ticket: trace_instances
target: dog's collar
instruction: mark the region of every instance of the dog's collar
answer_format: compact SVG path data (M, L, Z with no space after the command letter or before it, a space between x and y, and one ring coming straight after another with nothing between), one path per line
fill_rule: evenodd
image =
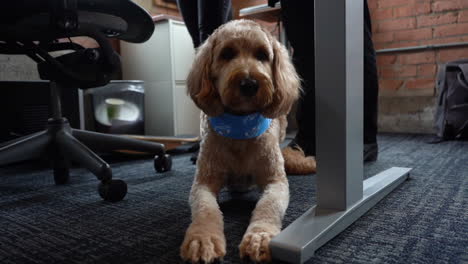
M218 134L222 136L234 139L248 139L257 137L264 133L270 126L272 119L264 117L260 113L256 113L242 116L225 113L219 116L213 117L209 117L209 121L214 131Z

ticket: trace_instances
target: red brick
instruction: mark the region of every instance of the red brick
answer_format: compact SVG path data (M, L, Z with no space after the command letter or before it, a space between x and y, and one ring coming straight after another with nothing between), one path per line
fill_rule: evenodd
M368 5L369 9L373 10L376 9L377 9L378 5L378 1L376 0L368 0Z
M433 51L422 51L424 52L411 53L401 54L399 55L400 63L403 64L415 64L434 63L435 61L435 52Z
M441 12L448 11L452 11L460 9L460 8L458 5L457 1L437 1L432 3L432 8L434 12Z
M397 7L394 8L393 16L396 18L401 17L406 17L420 15L425 14L429 14L431 11L431 7L430 3L426 2L428 3L419 3L405 6Z
M408 30L395 32L394 36L394 40L397 41L404 41L421 40L428 39L432 38L432 28L421 28L423 29Z
M408 47L417 46L419 45L419 41L406 41L404 42L398 42L386 43L382 43L377 50L382 49L391 49Z
M398 78L409 77L413 77L417 75L417 66L415 65L400 65L398 66L393 66L381 67L380 70L380 74L381 78L387 79Z
M397 56L395 55L378 55L377 58L377 64L380 65L388 65L395 64L397 59Z
M444 62L461 59L468 58L468 47L464 47L466 48L454 48L439 50L438 55L438 61L440 62Z
M388 32L384 33L376 33L373 35L373 39L374 43L378 43L391 42L394 40L394 35L392 32Z
M459 12L458 21L459 23L464 22L468 22L468 10L464 10L466 11L461 11Z
M405 87L408 89L431 89L435 88L435 82L434 78L425 78L423 79L419 79L407 80L405 84Z
M417 75L417 67L413 65L404 65L400 67L398 71L398 76L401 77L412 77Z
M459 10L464 8L468 8L468 1L464 0L441 0L439 1L434 1L432 4L432 8L433 12L441 12Z
M428 14L432 12L432 9L430 3L426 3L426 1L424 1L424 3L417 4L416 7L416 14L419 15L424 14Z
M456 24L446 25L435 27L434 30L434 37L443 37L450 36L463 35L468 34L468 23L460 23Z
M378 7L381 8L391 7L400 6L406 5L408 2L408 0L379 0L378 3Z
M389 79L385 80L386 79L380 79L379 81L379 85L380 89L391 90L398 90L403 84L403 80L393 80Z
M393 16L393 9L391 8L387 8L383 9L378 9L374 10L370 13L373 21L380 20L391 19Z
M415 28L416 24L416 18L412 17L413 18L405 18L397 19L382 21L378 23L378 31L380 32L384 32L400 30L411 29Z
M413 14L414 10L412 10L412 6L403 6L399 7L393 8L393 18L397 18L413 16L415 15Z
M429 76L434 77L436 73L436 64L421 64L423 65L418 65L418 73L417 71L418 76Z
M437 64L437 69L436 73L438 73L441 69L441 67L445 64Z
M439 38L435 39L423 40L420 41L420 45L432 45L443 44L460 42L464 42L464 38L458 36L456 37Z
M374 43L374 46L375 50L380 50L385 48L385 43Z
M429 27L438 25L455 23L457 21L457 17L456 13L452 12L449 13L433 15L426 15L417 17L417 26L420 27L424 27L429 26Z

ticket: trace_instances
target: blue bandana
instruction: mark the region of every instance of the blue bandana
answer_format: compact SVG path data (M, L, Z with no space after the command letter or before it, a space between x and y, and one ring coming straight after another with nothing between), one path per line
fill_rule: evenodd
M248 139L257 137L264 133L270 126L272 119L267 118L258 113L242 116L235 115L224 113L223 115L215 117L209 117L210 123L215 132L222 136L234 139Z

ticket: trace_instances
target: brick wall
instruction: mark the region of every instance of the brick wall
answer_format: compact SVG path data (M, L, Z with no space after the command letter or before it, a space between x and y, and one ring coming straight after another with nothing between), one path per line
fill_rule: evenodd
M458 48L447 48L410 52L402 52L379 54L377 59L380 77L380 106L380 131L417 132L432 132L432 117L434 109L435 85L436 73L439 65L448 61L463 58L468 58L468 46ZM374 41L377 50L426 45L464 42L468 42L468 0L368 0L373 23ZM413 105L418 105L417 109Z

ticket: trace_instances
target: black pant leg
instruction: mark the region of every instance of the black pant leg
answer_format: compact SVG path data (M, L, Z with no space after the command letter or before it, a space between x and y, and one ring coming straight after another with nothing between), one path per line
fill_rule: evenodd
M211 35L216 28L232 19L232 5L231 0L177 0L178 6L193 42L195 48L197 47Z
M301 84L303 91L298 101L296 116L298 131L295 138L295 142L302 148L307 155L315 155L315 68L315 59L314 22L314 1L300 1L282 0L281 5L282 21L283 21L287 37L293 49L293 62L299 75L302 80Z
M198 13L199 23L198 25L201 43L202 42L207 39L218 27L232 19L232 5L231 0L198 0ZM190 0L188 1L194 1Z
M378 98L379 88L376 55L373 44L372 37L372 31L371 20L367 1L364 1L364 144L377 143L378 115Z
M185 23L191 36L195 49L202 44L218 27L232 19L232 5L231 0L177 0L178 6L182 14ZM191 161L195 164L198 154L198 150L191 158Z
M294 64L299 74L303 80L302 85L304 92L298 102L298 107L296 115L296 119L298 124L298 132L295 139L308 155L315 155L315 85L314 28L314 10L313 1L300 1L282 0L282 15L284 24L288 38L294 50L293 59ZM364 12L364 123L364 144L376 143L378 108L378 79L376 57L372 39L372 32L371 21L367 1L365 1Z
M199 19L198 18L198 1L196 0L177 0L177 4L179 9L181 13L186 26L192 39L195 48L199 46L201 42L200 41L200 34L198 24Z

